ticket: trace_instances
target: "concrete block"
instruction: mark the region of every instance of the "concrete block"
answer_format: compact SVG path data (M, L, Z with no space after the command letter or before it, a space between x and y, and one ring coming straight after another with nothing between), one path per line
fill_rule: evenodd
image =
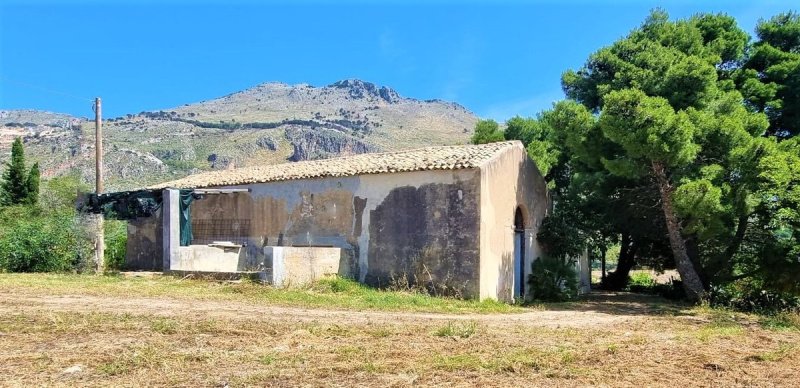
M175 271L208 272L235 272L244 270L243 265L244 259L243 250L241 245L192 245L184 247L179 247L178 250L177 260L173 260L170 270Z
M276 287L283 287L303 285L328 275L338 274L342 252L341 248L327 247L286 247L266 246L264 250L266 271L268 275L267 280Z

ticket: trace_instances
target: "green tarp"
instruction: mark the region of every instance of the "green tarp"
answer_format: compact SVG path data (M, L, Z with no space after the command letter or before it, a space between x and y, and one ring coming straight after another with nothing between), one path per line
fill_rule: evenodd
M199 197L198 195L193 193L193 190L180 190L180 246L187 246L191 244L193 237L192 231L190 206L193 201Z
M127 220L135 219L141 217L150 217L162 206L162 191L141 190L136 191L108 193L99 195L93 194L86 195L85 200L80 200L77 208L80 212L99 214L103 214L106 219Z
M162 190L141 190L140 191L120 192L97 195L93 194L86 195L86 200L79 203L77 207L79 211L97 214L103 214L106 219L130 220L142 217L151 217L162 205ZM179 208L180 246L189 246L193 238L191 220L190 205L196 199L200 198L200 195L194 193L192 189L180 190Z

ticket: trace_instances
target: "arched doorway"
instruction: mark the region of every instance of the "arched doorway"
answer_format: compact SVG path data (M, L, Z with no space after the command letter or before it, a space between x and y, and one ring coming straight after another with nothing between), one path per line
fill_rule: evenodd
M525 290L525 277L524 279L525 269L525 231L524 216L521 208L517 207L514 218L514 298L520 298L524 296Z

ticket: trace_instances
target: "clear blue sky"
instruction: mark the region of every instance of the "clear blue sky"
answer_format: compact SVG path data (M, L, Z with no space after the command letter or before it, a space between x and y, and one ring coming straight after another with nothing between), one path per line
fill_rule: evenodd
M663 7L674 18L684 18L698 12L724 12L734 16L745 30L751 33L758 19L799 7L797 1L502 1L498 2L412 1L356 1L344 2L322 1L272 2L240 1L76 1L0 0L0 109L34 108L91 117L91 97L102 96L106 117L166 108L217 97L269 81L326 85L345 78L357 78L392 87L405 96L423 99L439 98L460 103L482 117L504 120L515 115L532 116L562 97L559 75L567 69L579 67L592 52L620 37L641 23L653 7Z

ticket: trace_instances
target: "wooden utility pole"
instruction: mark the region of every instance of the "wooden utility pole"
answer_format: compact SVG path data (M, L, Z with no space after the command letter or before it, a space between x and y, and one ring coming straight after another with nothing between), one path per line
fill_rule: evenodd
M95 194L100 195L103 191L103 159L102 126L102 111L101 98L97 97L95 100L95 127L96 131L95 135L96 139L96 187ZM101 213L96 215L95 236L95 268L97 274L102 274L104 270L104 252L105 248L104 241L104 215Z

